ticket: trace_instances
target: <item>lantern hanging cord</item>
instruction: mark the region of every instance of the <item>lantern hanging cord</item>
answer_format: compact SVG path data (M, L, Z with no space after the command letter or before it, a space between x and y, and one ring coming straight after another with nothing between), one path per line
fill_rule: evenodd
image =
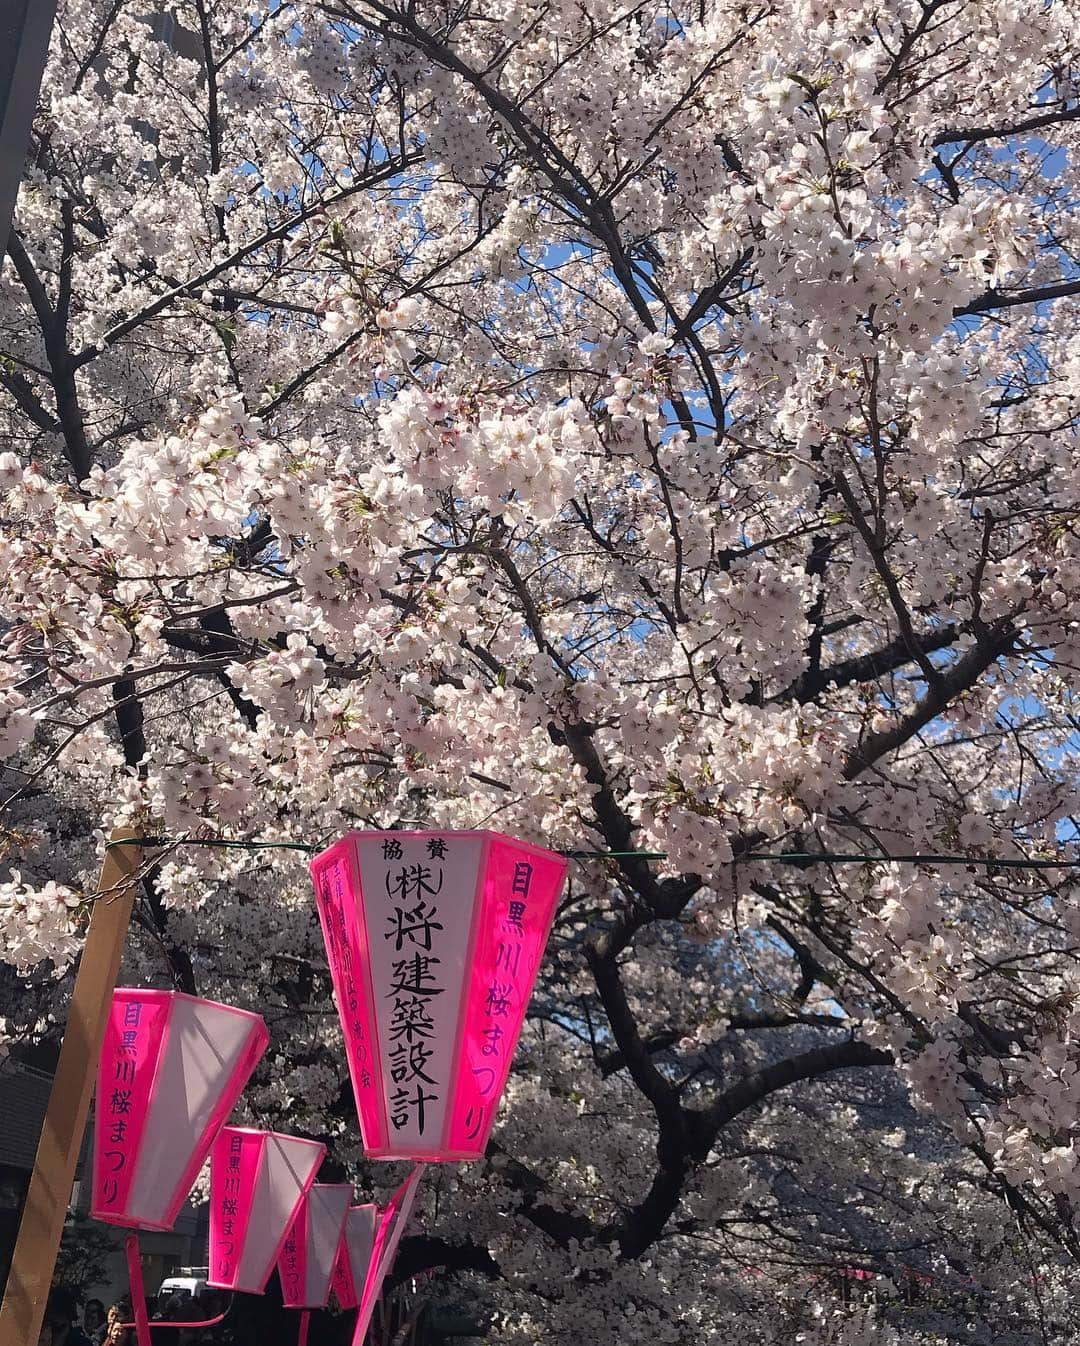
M788 863L799 866L818 864L890 864L895 863L976 866L1032 870L1080 868L1080 859L1062 860L975 856L951 854L863 854L801 851L770 853L751 852L736 858L735 863L764 862ZM283 849L316 854L327 842L239 840L235 839L146 836L106 840L105 849L127 845L153 848L187 846L256 851ZM667 859L667 852L630 850L602 851L567 849L557 853L574 860L633 858L643 860Z
M763 853L752 852L736 858L738 863L757 861L772 861L796 864L839 863L898 863L977 866L1025 869L1061 869L1080 868L1080 859L1062 860L1013 858L944 854L864 854L817 852Z
M579 860L590 859L632 858L643 859L663 859L667 857L668 852L639 851L635 850L615 851L560 850L558 853L569 859Z
M215 838L179 838L160 836L109 839L105 844L106 850L119 846L137 846L151 848L189 846L256 851L271 849L288 849L313 854L320 848L317 844L295 841L249 841Z
M750 852L734 858L733 863L740 864L758 861L788 863L801 866L816 864L881 864L899 863L978 866L1023 869L1063 869L1080 868L1080 859L1062 860L985 857L945 854L864 854L821 852L792 852L770 853ZM562 855L575 859L634 857L644 859L664 859L668 853L637 851L562 851Z

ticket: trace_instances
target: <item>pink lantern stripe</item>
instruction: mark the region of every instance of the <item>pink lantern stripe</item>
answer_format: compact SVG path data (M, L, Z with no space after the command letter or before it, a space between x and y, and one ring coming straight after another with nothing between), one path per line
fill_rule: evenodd
M397 1190L387 1206L380 1214L358 1313L352 1346L362 1346L386 1277L393 1263L415 1199L417 1187L425 1168L425 1164L418 1164L407 1179Z
M267 1133L243 1128L226 1127L221 1131L214 1145L211 1161L212 1185L210 1219L210 1239L211 1261L209 1284L222 1288L235 1288L235 1280L245 1242L254 1191L260 1168Z
M379 1214L377 1205L370 1203L352 1207L348 1211L334 1272L334 1292L340 1307L344 1309L358 1308L371 1259Z
M166 994L119 988L114 994L107 1022L97 1078L94 1143L95 1163L92 1217L107 1223L129 1225L126 1215L141 1140L145 1130L157 1069L164 1054L163 1045L168 1026L169 1004Z
M471 976L459 1039L454 1105L447 1136L447 1151L452 1156L472 1158L484 1152L507 1079L569 864L562 856L499 836L491 837L483 872L484 884L476 924L478 935L471 960Z
M302 1201L288 1231L277 1263L282 1292L283 1302L286 1307L297 1308L304 1306L307 1271L308 1219L308 1206L306 1201Z
M477 965L477 957L484 949L487 943L483 926L485 916L490 920L490 906L486 902L486 875L490 854L490 834L484 834L484 845L477 871L476 886L472 902L468 957L465 965L467 972L463 979L455 1035L456 1048L453 1071L448 1092L454 1103L449 1112L444 1129L441 1158L450 1160L474 1158L469 1150L461 1149L462 1136L455 1134L463 1130L467 1133L472 1124L472 1116L466 1128L455 1127L454 1121L460 1110L461 1083L471 1068L468 1058L468 1046L471 1028L470 1015L473 1010L473 991L477 977L482 974ZM466 1133L463 1143L468 1144Z
M358 1301L352 1275L351 1263L346 1246L343 1240L335 1266L332 1282L335 1297L340 1308L346 1309L356 1307Z
M334 1294L340 1308L345 1309L356 1307L359 1303L353 1278L351 1260L344 1237L336 1261L332 1281Z
M319 855L312 864L318 911L323 932L365 1149L370 1153L386 1146L386 1132L380 1060L374 1028L375 1018L370 979L365 970L371 965L366 930L362 917L361 886L354 849L346 838Z

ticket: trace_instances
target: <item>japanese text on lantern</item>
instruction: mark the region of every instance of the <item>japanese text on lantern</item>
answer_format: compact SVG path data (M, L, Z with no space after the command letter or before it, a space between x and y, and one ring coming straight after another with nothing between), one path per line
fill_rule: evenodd
M97 1092L98 1208L102 1210L118 1210L123 1207L132 1180L134 1164L153 1080L153 1068L164 1020L162 1005L140 999L116 996L112 1005L99 1068Z
M499 898L505 898L506 905L499 922L493 966L483 1005L485 1023L482 1029L481 1064L471 1067L480 1101L470 1105L465 1116L466 1138L472 1142L478 1138L487 1120L490 1105L487 1101L496 1093L507 1068L505 1021L516 1023L526 919L533 872L533 864L525 859L514 862L509 878L509 890ZM529 953L525 950L527 966Z
M222 1185L218 1212L221 1232L217 1247L219 1261L215 1273L215 1278L221 1281L231 1280L235 1266L234 1257L238 1237L237 1225L241 1188L241 1158L243 1150L243 1137L236 1133L227 1136L226 1176Z
M279 1265L283 1284L283 1295L286 1303L298 1303L302 1298L300 1244L305 1235L304 1225L305 1221L303 1206L291 1224L284 1244Z
M351 1061L353 1078L358 1088L368 1091L373 1085L371 1048L365 1031L360 999L362 992L357 980L361 960L355 934L357 927L355 912L346 912L346 901L350 902L348 880L348 861L342 856L337 863L324 869L320 877L320 891L324 930L330 966L338 993L339 1009L345 1029L346 1045Z
M388 836L381 841L381 854L386 867L381 881L390 904L387 928L381 933L391 951L382 997L392 1003L384 1043L389 1122L397 1132L412 1124L418 1136L423 1137L432 1106L440 1101L443 1086L433 1072L436 998L444 994L439 953L444 925L439 919L438 898L444 883L443 861L447 859L448 841L439 837L425 838L423 857L407 859L402 841Z

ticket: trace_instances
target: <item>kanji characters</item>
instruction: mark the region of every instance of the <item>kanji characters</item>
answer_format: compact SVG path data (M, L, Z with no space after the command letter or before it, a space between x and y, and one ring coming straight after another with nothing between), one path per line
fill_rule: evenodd
M504 942L500 941L497 950L495 964L497 969L505 972L512 976L517 977L519 969L521 954L521 944L514 942Z
M388 997L401 992L407 992L417 996L434 996L443 994L443 987L436 985L436 974L431 970L441 964L441 959L416 952L411 958L393 962L393 980L387 992Z
M443 925L435 919L438 913L436 907L432 906L429 910L425 901L420 900L413 908L394 907L392 915L388 919L393 928L384 934L384 939L395 939L394 950L400 952L406 940L426 951L430 951L432 947L432 932L443 930Z
M111 1115L130 1115L132 1104L132 1090L115 1088L111 1093L109 1111Z
M485 1011L489 1017L494 1016L504 1017L509 1014L511 1007L511 998L514 988L512 983L506 982L501 983L495 982L488 987L485 1003Z
M533 872L533 866L529 862L520 861L515 863L512 884L512 892L523 900L528 898Z
M436 872L429 866L419 863L405 864L398 870L388 870L384 880L385 889L388 897L397 902L405 903L414 899L421 901L440 892L443 880L443 873L441 869Z
M418 1134L424 1134L426 1119L426 1105L436 1101L439 1096L434 1093L428 1094L423 1091L422 1085L417 1084L413 1093L401 1088L395 1091L390 1100L390 1121L397 1131L409 1124L411 1109L415 1114L415 1123Z
M392 1042L403 1039L410 1044L419 1038L430 1038L434 1032L435 1024L429 1012L428 1002L418 998L406 999L399 996L395 1001L394 1010L390 1020L389 1037Z

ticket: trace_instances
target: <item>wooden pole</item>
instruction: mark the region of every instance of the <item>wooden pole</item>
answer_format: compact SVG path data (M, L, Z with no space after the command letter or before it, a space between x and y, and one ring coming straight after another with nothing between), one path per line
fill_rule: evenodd
M0 1346L37 1346L69 1203L102 1044L137 886L134 880L142 857L138 846L117 846L107 849L69 1007L68 1018L0 1312ZM129 829L117 829L112 836L114 842L136 835Z

